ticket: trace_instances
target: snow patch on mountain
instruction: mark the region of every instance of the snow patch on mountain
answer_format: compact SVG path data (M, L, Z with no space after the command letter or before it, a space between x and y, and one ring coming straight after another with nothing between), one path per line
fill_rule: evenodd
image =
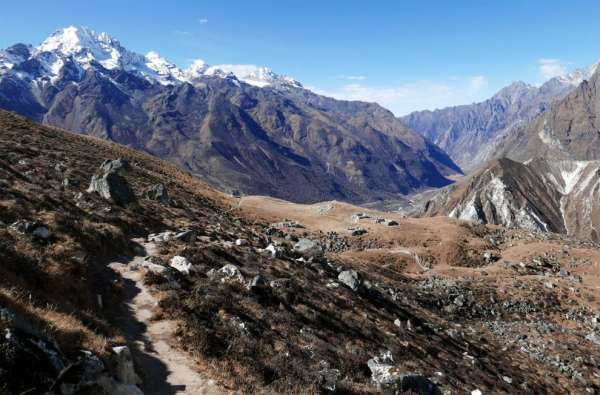
M300 83L289 77L280 75L265 67L250 65L222 65L210 66L200 59L194 61L187 69L183 70L153 51L148 52L145 56L128 50L121 45L119 41L105 33L98 33L86 27L69 26L53 33L37 47L30 50L22 49L13 51L9 49L0 51L0 76L12 72L16 65L32 59L38 62L44 72L40 74L21 72L14 74L21 78L28 78L32 80L47 80L54 82L58 79L63 68L72 61L84 70L100 66L108 70L122 70L135 73L152 82L157 82L164 85L192 82L204 76L215 76L225 78L233 78L254 86L303 87Z

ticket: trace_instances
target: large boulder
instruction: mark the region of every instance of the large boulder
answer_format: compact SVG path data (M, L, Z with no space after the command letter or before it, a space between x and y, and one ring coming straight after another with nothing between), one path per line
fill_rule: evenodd
M338 280L343 284L349 288L354 291L358 291L360 284L360 280L359 276L357 272L353 270L346 270L341 272L338 276Z
M124 172L130 169L130 166L128 160L124 158L120 158L115 160L106 160L100 165L100 169L102 173L108 173L113 172L117 173Z
M323 255L323 249L319 241L314 241L307 238L301 238L293 247L294 252L308 258L314 258L319 257Z
M174 256L170 261L169 265L181 273L187 275L189 275L191 270L192 270L192 265L185 257L179 256Z
M170 200L169 195L167 189L165 185L161 183L162 184L156 184L151 186L144 191L144 195L147 199L157 201L163 204L169 204Z
M136 198L134 193L128 183L126 179L115 171L111 171L102 175L94 175L91 180L90 185L87 191L89 193L96 193L106 200L110 200L119 205L125 206L135 202Z

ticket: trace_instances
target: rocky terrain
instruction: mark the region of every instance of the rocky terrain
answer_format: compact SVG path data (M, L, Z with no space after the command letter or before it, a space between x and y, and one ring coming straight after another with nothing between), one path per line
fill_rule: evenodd
M188 70L181 70L153 52L144 56L128 50L112 37L83 28L70 27L57 31L36 48L20 43L0 52L0 108L16 112L36 121L123 144L167 160L225 190L274 196L300 202L313 202L331 199L359 202L380 200L428 187L441 187L451 183L447 176L462 172L442 150L402 124L392 113L375 104L339 101L314 94L290 78L279 76L265 69L250 69L233 66L209 66L197 61Z
M443 190L434 194L419 209L421 215L441 215L488 224L494 224L536 231L563 233L583 239L598 241L599 236L596 230L598 223L598 192L600 163L595 161L548 160L539 158L522 163L503 158L491 162L474 174Z
M600 126L596 118L600 112L600 75L596 71L589 80L584 81L572 92L563 99L555 104L550 110L536 118L529 124L515 130L506 136L499 142L498 155L506 156L515 160L524 161L537 157L542 157L558 159L586 161L600 159L599 136Z
M220 193L173 165L109 142L37 125L11 114L0 111L0 235L0 325L4 336L0 340L0 393L283 393L412 393L426 394L493 393L599 393L600 340L597 290L600 285L598 245L565 236L481 225L450 218L409 218L332 201L311 205L301 205L266 197L231 198Z
M516 82L501 90L491 98L483 102L431 111L419 111L400 118L407 126L421 133L448 153L452 159L468 172L473 171L488 160L498 157L498 151L496 147L503 138L527 124L538 115L547 111L552 104L562 99L578 87L582 81L589 80L598 67L598 63L589 67L566 75L553 78L538 87L521 82Z

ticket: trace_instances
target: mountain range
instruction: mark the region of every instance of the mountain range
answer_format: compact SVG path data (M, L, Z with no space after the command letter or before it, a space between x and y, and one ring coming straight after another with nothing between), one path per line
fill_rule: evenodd
M68 27L55 32L37 47L18 43L0 53L0 108L16 112L43 123L117 142L164 158L226 190L239 190L251 194L266 194L301 202L341 199L354 202L368 202L431 187L441 187L452 182L447 178L462 171L442 150L406 126L390 112L373 103L339 101L314 94L296 81L261 67L236 65L209 66L199 59L184 71L152 51L144 56L126 49L115 39L106 34L79 27Z
M455 162L468 172L474 170L485 162L498 156L496 144L514 130L527 124L538 115L547 111L555 102L559 101L579 86L581 82L590 78L598 67L600 61L588 67L562 76L555 77L537 87L520 81L515 82L501 90L491 98L483 102L429 111L430 110L414 112L401 118L407 126L421 133L448 153Z

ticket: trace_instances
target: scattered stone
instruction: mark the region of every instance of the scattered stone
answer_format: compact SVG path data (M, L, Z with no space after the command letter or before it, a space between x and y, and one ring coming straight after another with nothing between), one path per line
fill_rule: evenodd
M271 227L276 228L304 228L304 226L299 222L295 220L291 220L286 218L283 221L276 223L271 224Z
M395 384L401 377L398 371L394 369L394 360L391 351L388 350L379 355L368 360L367 364L371 372L372 381L376 384L379 389L386 388Z
M370 218L370 216L364 213L356 213L351 216L352 223L353 222L357 223L358 222L362 219L366 219Z
M156 274L163 274L167 272L168 268L161 264L155 262L160 261L161 261L158 257L150 256L144 259L141 264L142 267Z
M504 381L509 384L512 384L512 380L513 382L512 378L511 378L507 376L502 376L503 381Z
M171 267L172 267L181 273L187 275L189 275L191 270L192 270L192 265L185 257L179 256L174 256L170 261L169 263Z
M254 290L259 289L267 285L263 277L260 274L253 277L248 284L247 287L248 290Z
M328 363L324 361L321 361L321 365L322 369L319 372L320 379L322 388L327 391L334 392L336 391L337 383L341 375L340 370L330 368Z
M33 221L21 219L12 224L10 227L16 231L23 234L30 234L35 237L46 240L50 238L51 236L50 232L47 226L37 221Z
M240 238L235 241L235 245L238 246L246 246L248 244L247 240L243 239Z
M143 192L146 199L157 201L163 204L169 204L170 200L167 189L165 185L161 183L162 184L156 184L151 186Z
M72 177L67 177L63 179L62 185L66 188L74 187L78 187L80 184L80 180Z
M585 337L586 339L595 344L600 345L600 335L598 332L594 331L593 331Z
M338 280L349 288L354 291L358 291L360 285L360 281L359 276L357 272L353 270L347 270L341 272L338 276Z
M367 233L367 230L363 228L348 228L348 230L351 236L359 236L363 235Z
M273 244L270 244L263 250L270 253L272 258L275 258L281 256L282 250L281 248L277 247Z
M238 267L232 264L227 264L218 270L212 269L206 274L210 278L215 279L219 278L221 282L227 282L236 281L243 284L245 281L244 277Z
M153 233L148 235L148 241L157 243L160 242L167 242L171 240L175 237L175 232L169 231L164 231L166 232L158 233Z
M175 234L173 238L180 241L186 242L190 242L194 240L196 235L196 232L192 230L184 230Z
M293 251L307 258L313 257L314 258L319 257L323 255L323 249L320 242L311 240L306 238L302 238L293 246Z

